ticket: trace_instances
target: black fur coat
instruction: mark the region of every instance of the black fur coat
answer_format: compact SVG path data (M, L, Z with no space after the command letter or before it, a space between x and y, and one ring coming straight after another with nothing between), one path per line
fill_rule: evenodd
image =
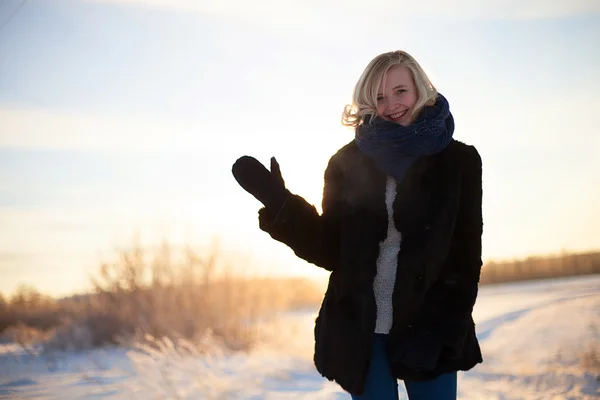
M402 234L393 299L393 323L389 336L387 351L393 375L401 380L430 380L445 372L470 369L483 360L475 332L472 311L476 299L481 268L482 204L482 173L481 158L475 148L454 140L442 152L419 159L411 166L402 182L398 183L395 201L393 206L395 226ZM376 320L376 305L373 287L380 242L387 236L388 220L385 202L386 178L352 141L342 148L330 159L326 171L321 215L300 196L290 194L284 206L276 215L266 208L259 210L259 226L275 239L287 245L300 257L331 272L328 287L315 324L315 366L324 377L335 381L348 392L359 394L363 392L370 359ZM442 349L434 362L436 369L425 371L412 369L398 360L398 353L407 346L420 346L426 336L435 340Z

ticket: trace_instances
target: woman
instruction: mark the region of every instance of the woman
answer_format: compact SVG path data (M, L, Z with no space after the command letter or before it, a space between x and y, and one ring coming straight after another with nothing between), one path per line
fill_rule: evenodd
M482 176L481 159L476 149L453 139L454 122L447 100L438 93L419 64L406 52L396 51L379 55L369 63L355 87L352 104L345 107L342 122L355 130L355 138L331 157L325 172L321 215L301 197L287 191L277 161L272 157L270 171L252 157L242 156L233 166L233 173L239 184L265 205L259 212L259 226L275 239L288 245L300 258L331 271L328 287L315 324L315 366L323 376L335 381L355 399L398 399L397 379L403 380L410 400L435 399L457 399L457 371L470 369L483 360L475 332L472 311L476 299L481 266L482 206Z

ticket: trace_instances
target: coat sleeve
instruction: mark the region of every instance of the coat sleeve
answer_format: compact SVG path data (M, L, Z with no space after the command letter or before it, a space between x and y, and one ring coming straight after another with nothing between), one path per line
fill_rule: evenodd
M472 313L478 292L478 288L482 264L481 243L483 229L482 208L482 163L481 158L475 147L469 146L466 153L461 189L459 208L449 252L447 260L443 268L443 272L426 294L423 310L420 315L424 320L423 325L429 327L445 346L449 347L457 354L461 354L468 330L472 325Z
M322 203L323 212L320 216L314 206L310 204L302 197L289 193L282 208L276 212L263 208L259 210L259 225L262 230L268 233L272 238L289 246L297 256L327 270L332 271L336 269L339 258L340 234L340 219L342 203L340 197L341 193L341 178L339 169L332 158L329 162L324 175L324 185Z

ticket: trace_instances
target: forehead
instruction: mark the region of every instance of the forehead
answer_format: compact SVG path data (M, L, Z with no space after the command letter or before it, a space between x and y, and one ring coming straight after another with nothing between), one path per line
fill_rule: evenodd
M379 92L383 92L394 88L400 85L409 86L413 85L413 80L412 75L409 69L403 66L393 66L385 73L381 80L378 90Z

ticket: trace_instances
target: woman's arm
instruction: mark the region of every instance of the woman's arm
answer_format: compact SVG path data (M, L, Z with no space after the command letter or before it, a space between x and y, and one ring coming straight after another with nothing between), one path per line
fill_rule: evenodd
M324 176L324 184L322 204L323 213L319 215L314 206L310 204L300 196L289 193L282 208L276 212L265 208L259 209L259 225L262 230L270 234L272 238L289 246L297 256L326 270L333 271L337 266L339 258L340 238L340 216L342 211L341 188L341 178L339 169L332 158L327 166Z
M474 146L468 146L466 152L459 208L452 240L448 257L439 280L433 284L427 293L420 319L430 327L432 333L440 339L442 344L453 349L456 354L461 354L467 331L472 323L471 316L478 292L478 287L482 265L481 252L481 243L483 227L482 210L482 163L481 158Z

